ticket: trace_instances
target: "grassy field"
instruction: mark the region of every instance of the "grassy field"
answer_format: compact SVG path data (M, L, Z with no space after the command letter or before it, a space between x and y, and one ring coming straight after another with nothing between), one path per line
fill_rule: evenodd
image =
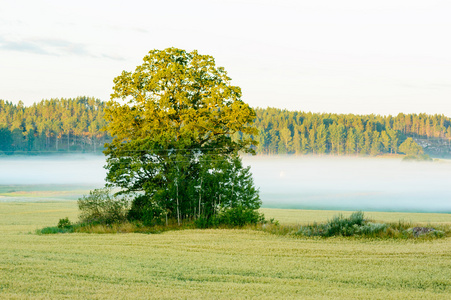
M352 211L315 210L283 209L262 208L261 211L267 219L273 218L285 224L299 224L303 225L315 222L324 222L332 218L336 215L340 213L346 216L352 215ZM396 222L401 220L425 225L431 223L438 224L451 224L451 214L427 213L418 213L386 212L376 212L373 211L369 212L365 212L365 216L370 219L387 222Z
M77 220L76 202L72 200L65 201L37 196L27 202L23 195L9 196L8 201L0 201L0 299L49 299L68 298L91 299L132 298L251 298L316 299L451 299L451 238L426 241L404 240L364 240L339 238L321 239L293 238L249 230L195 230L173 231L157 234L76 234L36 235L34 231L45 226L54 226L60 218L67 217L73 221ZM273 217L286 224L299 224L326 220L336 214L336 211L314 211L263 209L266 217ZM389 221L404 220L426 223L451 223L451 214L425 214L375 213L371 212L367 214L376 220ZM12 201L17 196L20 201Z

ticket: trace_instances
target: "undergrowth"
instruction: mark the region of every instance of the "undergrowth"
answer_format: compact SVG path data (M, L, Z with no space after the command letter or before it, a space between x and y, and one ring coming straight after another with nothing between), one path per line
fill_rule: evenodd
M242 224L212 223L206 224L197 220L184 222L180 225L177 224L177 220L168 220L167 224L148 225L140 221L125 221L106 224L98 222L90 222L68 223L68 219L66 217L65 219L61 219L57 226L45 227L36 231L37 234L77 233L95 233L100 234L123 233L139 233L156 234L174 230L197 229L213 228L218 229L249 228L257 228L257 225ZM267 221L262 218L261 222L265 223L278 224L278 222L273 220ZM66 224L63 226L60 224Z
M405 221L401 221L389 223L383 223L372 220L366 219L363 212L358 211L353 213L347 218L340 214L336 216L324 223L315 223L304 225L282 225L274 219L266 220L262 218L258 224L229 225L221 224L207 227L210 228L242 228L262 231L277 235L300 237L314 237L325 238L337 236L344 237L376 238L383 239L387 238L392 239L411 239L409 238L431 239L447 237L451 236L451 225L433 225L421 226ZM97 222L85 223L87 222L72 223L66 218L60 220L57 226L53 227L46 227L35 232L39 234L78 233L95 233L100 234L123 233L137 233L158 234L166 231L190 229L203 228L207 228L196 221L191 221L178 225L176 220L169 220L168 224L147 226L141 222L137 221L126 221L107 224Z
M347 219L341 214L334 217L330 220L324 223L315 223L304 225L286 225L266 224L262 225L260 229L266 232L279 235L288 235L302 237L317 237L326 238L335 236L348 237L379 238L385 238L404 239L415 238L428 239L441 238L451 236L451 227L448 225L432 225L422 226L416 225L410 222L402 221L387 223L376 222L372 220L365 219L364 212L353 212Z

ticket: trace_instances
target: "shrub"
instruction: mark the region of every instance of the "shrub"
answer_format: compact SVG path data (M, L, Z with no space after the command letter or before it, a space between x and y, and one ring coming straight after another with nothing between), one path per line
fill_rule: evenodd
M81 198L78 199L78 206L81 213L80 218L81 222L90 223L110 224L115 223L123 222L127 219L127 215L129 208L129 200L126 198L122 198L111 195L111 190L106 188L104 189L96 189L89 192L89 195L85 195Z
M129 220L134 221L140 221L146 226L161 225L165 222L163 220L166 215L163 210L159 207L157 203L151 199L151 198L144 194L145 195L139 195L134 198L127 216Z
M359 227L363 225L364 221L364 217L363 212L359 211L360 212L353 212L349 218L344 218L341 214L335 217L327 223L325 225L321 234L323 236L327 236L327 237L340 235L345 236L349 236L353 235L358 231Z
M369 222L361 226L356 230L356 234L368 236L375 236L383 232L386 232L388 225L384 223L375 223Z
M67 216L66 218L62 219L59 220L57 227L61 229L67 229L72 227L72 225Z
M392 238L401 239L416 238L420 237L424 239L437 238L442 238L448 236L451 231L449 226L443 226L439 229L428 227L413 227L413 223L400 220L400 221L392 223L374 223L364 219L363 212L356 212L346 219L341 215L336 216L331 220L326 223L320 224L314 223L306 226L302 226L293 234L297 235L313 237L312 236L326 237L337 236L357 236L373 238ZM284 232L284 230L280 229L276 232Z
M51 227L44 227L46 228L36 230L36 233L39 234L51 234L66 233L70 233L74 232L74 230L73 226L72 226L65 228L53 227L55 226Z
M343 217L341 214L337 216L333 217L333 219L324 224L320 224L314 223L311 225L303 226L297 231L296 235L315 236L327 237L336 236L342 236L365 235L374 235L386 229L385 224L367 223L364 217L363 212L359 211L353 213L347 218Z
M257 211L253 209L245 208L240 206L236 206L238 207L229 208L222 211L217 215L214 218L213 222L219 225L236 226L241 227L245 225L252 224L256 224L264 221L264 216Z

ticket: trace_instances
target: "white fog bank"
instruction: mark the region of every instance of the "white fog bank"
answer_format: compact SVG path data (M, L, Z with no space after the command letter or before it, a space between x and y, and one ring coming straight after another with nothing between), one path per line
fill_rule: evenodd
M102 167L106 164L104 155L80 155L46 156L6 156L0 157L0 185L57 184L86 184L103 185L106 174L106 170Z
M291 156L246 156L242 158L245 165L250 165L255 184L260 190L260 196L263 202L263 207L308 209L402 211L432 212L451 213L451 161L433 162L404 162L396 158L368 158ZM67 184L78 185L85 184L98 187L103 186L106 173L104 156L77 155L73 156L45 157L7 156L0 157L0 185L48 185Z
M268 157L261 156L253 157L246 156L243 160L246 165L251 165L255 183L260 189L260 196L263 202L263 207L285 208L320 209L366 210L397 211L415 211L451 213L451 161L431 162L404 162L396 158L367 158L359 157L355 158L343 157L276 156Z

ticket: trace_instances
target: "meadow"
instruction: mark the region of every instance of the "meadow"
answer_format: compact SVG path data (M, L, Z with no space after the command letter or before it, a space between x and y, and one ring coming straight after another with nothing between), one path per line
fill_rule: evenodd
M74 196L82 190L51 192L16 192L9 188L0 191L0 299L52 299L71 298L80 299L141 298L226 298L343 299L449 299L451 295L451 238L431 240L381 240L338 238L298 238L276 235L248 229L238 230L217 229L170 231L159 234L72 234L36 235L36 229L55 225L60 218L67 217L76 222L78 213ZM337 211L262 209L267 217L276 218L283 224L301 224L330 219ZM368 212L371 217L381 221L403 220L422 223L451 223L451 214L398 213Z

